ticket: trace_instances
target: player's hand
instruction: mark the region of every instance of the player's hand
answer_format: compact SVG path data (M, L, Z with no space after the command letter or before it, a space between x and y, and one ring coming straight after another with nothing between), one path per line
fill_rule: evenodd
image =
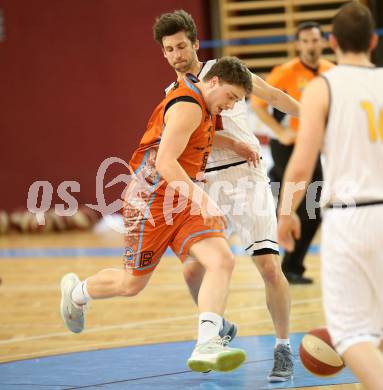
M286 145L290 145L294 143L296 139L297 133L291 129L287 128L285 129L284 129L282 133L278 136L278 140L281 144Z
M201 213L205 223L209 228L214 229L227 229L228 225L227 220L223 212L213 200L209 198L201 209Z
M234 146L233 151L240 156L246 159L249 165L253 165L255 167L259 164L260 158L259 154L258 153L252 146L247 144L248 143L240 142L235 142Z
M292 252L295 247L295 240L299 239L301 235L301 225L300 220L296 213L291 214L293 215L280 215L278 221L278 243L288 252Z

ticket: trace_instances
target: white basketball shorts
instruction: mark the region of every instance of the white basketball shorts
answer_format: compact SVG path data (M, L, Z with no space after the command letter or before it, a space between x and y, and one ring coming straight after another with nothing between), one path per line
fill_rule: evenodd
M204 190L216 201L219 206L225 213L230 224L230 228L237 233L246 252L252 256L271 253L275 254L279 254L279 249L276 236L276 227L277 225L275 204L265 166L262 159L257 167L249 166L247 162L224 169L216 170L206 173L207 184L204 186Z
M383 205L376 205L341 209L326 209L323 214L321 251L322 265L322 287L325 313L328 328L337 351L342 354L351 346L364 341L370 341L377 345L383 338L383 244L382 240L383 212Z

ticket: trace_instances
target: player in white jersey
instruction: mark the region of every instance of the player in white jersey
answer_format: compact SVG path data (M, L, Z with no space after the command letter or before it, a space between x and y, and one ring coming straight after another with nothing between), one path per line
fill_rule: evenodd
M382 173L383 151L383 69L374 67L369 58L369 54L377 44L371 13L366 7L355 2L343 6L333 20L333 33L329 41L335 51L339 65L308 85L303 94L299 132L294 151L285 175L278 228L278 236L281 244L289 251L294 247L294 239L300 236L300 226L295 211L303 196L303 188L293 194L289 191L294 183L309 181L321 146L325 157L324 172L322 240L322 285L326 322L335 347L347 364L367 389L376 390L383 389L383 273L382 231L383 221L383 177Z
M214 197L218 204L227 214L231 226L238 234L246 251L252 258L265 282L266 300L273 322L277 339L274 355L274 366L268 378L271 381L286 381L293 375L293 363L289 340L289 328L290 300L288 283L281 270L276 239L276 216L274 203L265 167L261 158L256 167L250 167L243 156L261 155L259 142L249 128L246 103L244 99L234 105L233 110L225 110L221 107L223 130L220 135L215 135L215 140L220 139L220 144L225 146L225 150L213 148L212 155L207 164L207 191ZM177 73L179 79L189 72L202 79L216 60L209 61L204 64L199 61L197 56L198 44L196 37L196 26L190 14L180 10L172 13L165 14L156 20L154 27L155 38L161 45L164 56ZM299 103L278 89L272 87L256 75L252 75L253 93L284 112L297 116L299 109ZM203 280L205 270L199 263L191 259L185 265L184 276L194 301L198 302L198 293ZM236 332L236 326L225 320L221 336L227 335L233 338Z

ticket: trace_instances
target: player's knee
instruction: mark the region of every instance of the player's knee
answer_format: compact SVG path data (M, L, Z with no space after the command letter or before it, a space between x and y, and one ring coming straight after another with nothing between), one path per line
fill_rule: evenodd
M273 285L277 284L282 280L283 276L280 265L277 259L274 256L270 255L268 256L263 256L255 259L255 262L262 277L266 283Z
M280 272L278 272L278 268L273 264L267 264L264 268L263 276L265 281L266 282L272 285L276 285L280 279Z
M134 282L131 278L127 277L123 277L120 283L119 290L119 295L122 296L127 297L131 297L135 296L141 292L144 288L146 284Z
M223 270L228 273L232 273L233 270L235 265L235 260L234 255L230 252L224 252L217 255L217 256L214 262L214 268L218 269Z

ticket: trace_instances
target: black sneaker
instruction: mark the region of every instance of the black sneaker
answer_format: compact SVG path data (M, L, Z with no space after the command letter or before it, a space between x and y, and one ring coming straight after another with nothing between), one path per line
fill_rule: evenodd
M311 284L313 283L313 279L306 277L303 276L303 275L290 272L286 272L285 275L289 283L294 285L297 284L305 284L303 285Z
M269 382L283 382L288 380L292 378L294 369L293 356L290 347L291 346L279 344L274 351L274 366L271 372L267 378Z

